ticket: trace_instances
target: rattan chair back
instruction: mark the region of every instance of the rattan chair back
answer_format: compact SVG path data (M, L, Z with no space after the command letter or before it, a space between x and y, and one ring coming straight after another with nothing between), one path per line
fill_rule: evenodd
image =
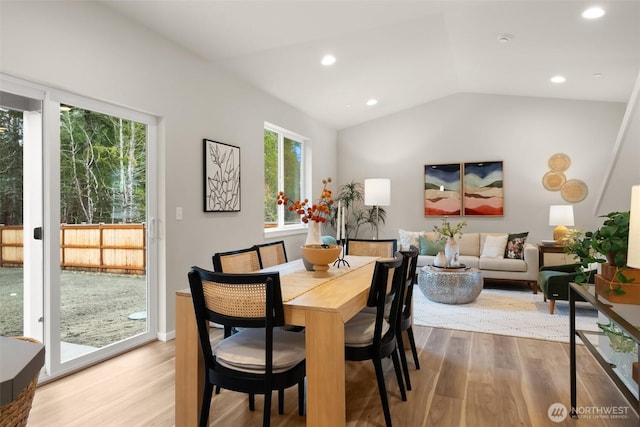
M286 252L284 241L283 240L274 242L256 245L258 249L261 263L261 268L265 268L270 267L277 265L286 263L288 261L287 257Z
M346 253L349 255L372 256L376 256L384 258L394 258L397 251L397 241L394 239L384 239L380 240L366 239L348 239L347 242Z
M217 272L232 273L250 273L259 271L261 268L260 257L258 249L255 246L250 248L226 252L219 252L214 254L212 258L214 270Z

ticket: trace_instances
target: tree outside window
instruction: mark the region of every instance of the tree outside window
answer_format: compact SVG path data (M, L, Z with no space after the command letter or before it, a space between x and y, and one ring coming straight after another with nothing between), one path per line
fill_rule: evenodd
M305 147L304 138L297 136L292 133L272 125L265 124L264 139L264 168L265 172L264 185L264 215L265 229L285 228L289 226L300 226L299 216L294 212L290 212L277 205L277 195L280 190L284 191L292 199L302 199L306 188L304 165Z

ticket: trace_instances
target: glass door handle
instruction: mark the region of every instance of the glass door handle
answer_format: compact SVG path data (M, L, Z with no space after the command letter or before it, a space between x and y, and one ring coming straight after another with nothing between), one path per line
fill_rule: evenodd
M42 227L35 227L33 231L33 238L37 240L41 240L43 239L42 230L43 232Z

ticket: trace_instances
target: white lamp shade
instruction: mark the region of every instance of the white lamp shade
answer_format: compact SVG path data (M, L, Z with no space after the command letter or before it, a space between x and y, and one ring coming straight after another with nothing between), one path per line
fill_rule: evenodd
M573 205L551 205L549 212L549 225L552 226L562 225L565 226L573 226L574 222Z
M640 185L636 185L632 187L630 214L629 237L628 245L627 266L634 268L640 268Z
M368 206L386 206L390 205L390 179L380 178L373 179L364 179L364 204Z

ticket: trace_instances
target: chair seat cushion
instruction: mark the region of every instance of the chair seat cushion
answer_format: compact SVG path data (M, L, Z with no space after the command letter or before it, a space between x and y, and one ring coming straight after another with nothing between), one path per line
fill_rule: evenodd
M247 372L260 373L265 373L265 328L245 328L218 343L212 350L218 363L229 368ZM273 331L273 372L276 373L285 371L293 367L305 359L305 336L301 333L286 331L276 327Z
M345 324L345 345L352 347L363 347L372 344L374 334L376 317L375 313L361 312L357 314ZM385 321L383 324L382 336L389 330L389 324Z

